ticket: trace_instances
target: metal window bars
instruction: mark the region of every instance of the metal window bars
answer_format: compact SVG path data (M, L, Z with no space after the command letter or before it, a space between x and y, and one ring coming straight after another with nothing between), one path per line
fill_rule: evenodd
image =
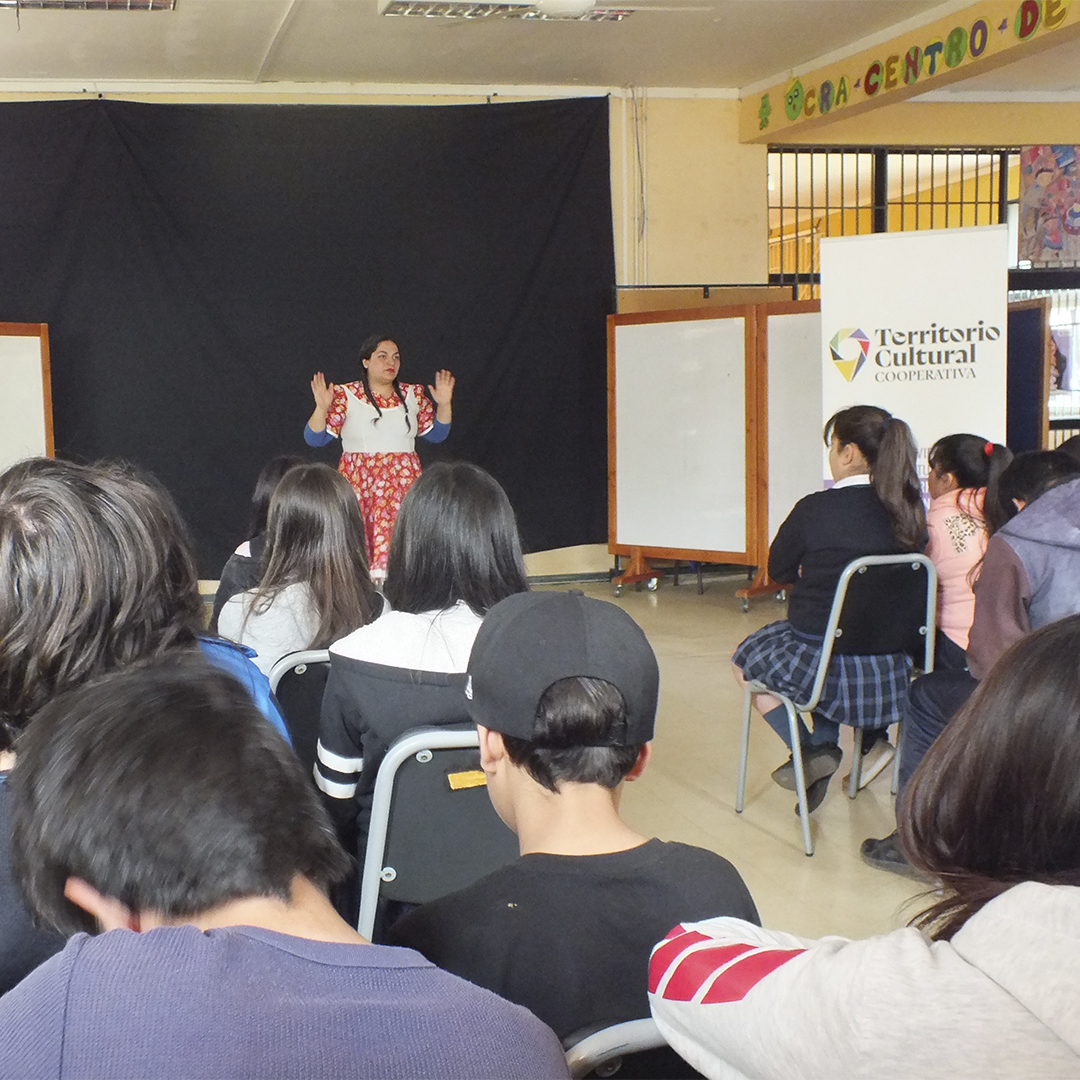
M1018 197L1019 151L1014 147L979 148L890 147L771 147L768 155L769 283L791 285L799 299L817 298L820 277L819 242L821 237L991 224L1007 221L1007 204Z

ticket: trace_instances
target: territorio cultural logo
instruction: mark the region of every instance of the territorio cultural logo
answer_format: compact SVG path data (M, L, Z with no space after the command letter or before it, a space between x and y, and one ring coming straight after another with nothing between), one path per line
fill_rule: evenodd
M868 336L859 328L842 328L832 337L829 346L832 359L838 370L847 382L851 383L866 361L870 343Z
M977 379L977 365L984 348L1001 340L1002 329L981 319L974 325L947 324L934 322L916 328L904 327L875 328L869 336L858 328L842 328L832 338L829 345L831 357L841 375L850 383L869 359L873 361L874 381L881 383L902 382L934 382Z

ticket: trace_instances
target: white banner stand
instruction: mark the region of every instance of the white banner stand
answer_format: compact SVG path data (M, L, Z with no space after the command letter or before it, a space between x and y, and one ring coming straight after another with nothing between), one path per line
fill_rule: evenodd
M971 433L1004 444L1006 429L1006 348L1008 268L1008 226L1004 225L827 238L820 241L822 370L822 421L845 407L861 404L876 405L909 423L920 449L920 471L925 477L927 452L937 439L953 433ZM822 449L823 474L828 482L827 450Z

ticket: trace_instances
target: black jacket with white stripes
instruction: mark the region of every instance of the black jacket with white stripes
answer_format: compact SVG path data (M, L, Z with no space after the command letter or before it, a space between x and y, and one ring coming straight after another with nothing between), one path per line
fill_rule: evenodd
M463 673L445 673L393 667L350 658L331 652L331 666L323 701L314 779L323 795L344 846L362 859L377 771L390 745L402 734L416 728L430 726L472 726L466 707L464 688L467 676Z

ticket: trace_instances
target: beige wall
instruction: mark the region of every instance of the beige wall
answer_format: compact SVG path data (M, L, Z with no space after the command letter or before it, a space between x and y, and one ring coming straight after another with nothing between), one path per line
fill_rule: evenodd
M618 284L682 284L761 283L767 279L766 147L739 144L737 123L738 103L735 99L660 96L641 91L636 125L632 100L625 98L612 100L612 184Z

